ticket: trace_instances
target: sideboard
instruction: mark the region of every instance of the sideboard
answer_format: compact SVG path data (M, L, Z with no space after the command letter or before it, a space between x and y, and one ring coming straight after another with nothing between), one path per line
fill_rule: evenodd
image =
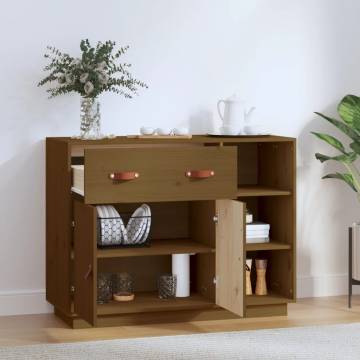
M100 140L82 140L70 138L46 138L46 298L54 307L55 314L73 328L96 326L112 326L147 323L205 320L278 315L286 315L288 303L296 300L296 142L294 138L277 136L215 137L198 135L188 139L144 139L124 137ZM97 204L112 204L119 212L132 211L144 201L151 206L152 214L151 247L97 249ZM156 279L159 274L171 272L171 254L191 253L191 296L186 298L159 299L156 290ZM131 272L135 278L135 300L125 303L111 302L97 305L97 272L122 272ZM245 258L260 258L268 260L267 278L268 296L245 295ZM270 243L246 244L245 209L251 210L255 219L270 223ZM72 191L72 165L84 165L84 188L81 194ZM134 181L112 181L111 174L136 171L137 177Z

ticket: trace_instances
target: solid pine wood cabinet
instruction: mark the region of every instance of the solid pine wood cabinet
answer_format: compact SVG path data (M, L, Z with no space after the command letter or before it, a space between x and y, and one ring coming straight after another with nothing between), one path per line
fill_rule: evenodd
M159 322L187 321L257 316L287 315L287 303L295 300L295 255L296 147L295 139L276 136L242 137L236 138L195 136L191 139L138 139L123 137L107 140L85 141L68 138L46 138L46 278L47 300L54 305L55 313L72 327L105 326ZM149 203L152 211L151 247L102 249L97 248L97 204L113 204L119 212L131 212L143 202ZM157 278L159 274L171 272L171 255L175 253L191 253L191 297L162 300L157 297ZM131 272L135 281L135 300L127 303L112 302L99 305L96 301L98 272L123 272ZM247 257L268 259L267 280L269 294L265 296L245 296L245 261ZM246 244L245 209L251 209L255 219L271 223L270 244ZM72 191L72 165L83 165L84 174L82 191ZM112 181L110 174L124 174L137 174L135 181ZM251 278L255 287L255 270Z

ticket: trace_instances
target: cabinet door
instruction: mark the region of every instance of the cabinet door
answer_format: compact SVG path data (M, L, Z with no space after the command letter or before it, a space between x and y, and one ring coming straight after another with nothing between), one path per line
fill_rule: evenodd
M74 237L74 284L75 288L74 303L74 310L77 315L88 322L92 325L96 325L96 299L97 295L96 276L97 272L96 249L96 211L95 207L88 205L74 199L74 218L75 222Z
M244 315L244 252L245 204L241 202L232 200L216 200L216 212L218 217L216 229L216 304L240 316Z

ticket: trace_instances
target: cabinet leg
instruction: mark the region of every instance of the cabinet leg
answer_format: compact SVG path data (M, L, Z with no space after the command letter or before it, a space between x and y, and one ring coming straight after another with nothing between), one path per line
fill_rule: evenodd
M352 227L349 227L349 257L348 262L349 260L348 267L348 308L351 308L352 306L351 302L352 298Z

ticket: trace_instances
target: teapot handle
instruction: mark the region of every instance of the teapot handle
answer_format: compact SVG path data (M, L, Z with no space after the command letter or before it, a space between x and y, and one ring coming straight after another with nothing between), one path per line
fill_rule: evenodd
M221 111L220 106L221 103L224 103L225 106L225 101L223 100L219 100L217 103L217 108L219 116L223 122L224 120L224 116Z

